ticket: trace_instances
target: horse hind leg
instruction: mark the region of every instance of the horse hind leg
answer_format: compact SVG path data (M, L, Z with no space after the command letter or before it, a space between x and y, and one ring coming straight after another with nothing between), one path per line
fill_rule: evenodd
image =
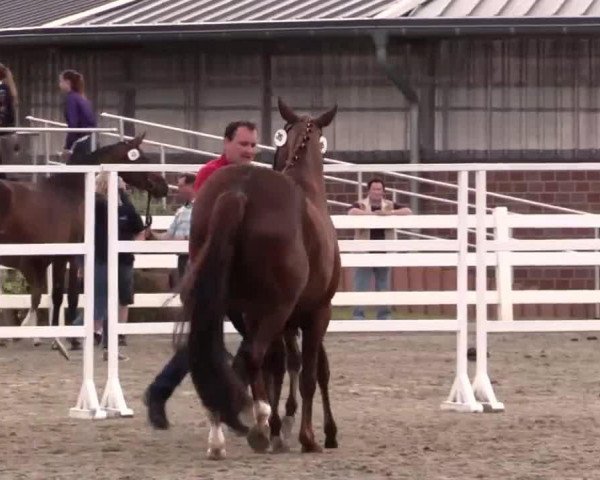
M266 452L270 444L270 427L269 420L272 414L272 409L270 404L263 373L263 367L265 356L273 341L283 334L283 327L291 311L291 306L282 306L274 312L263 317L248 315L249 325L257 327L249 346L249 351L245 352L248 371L254 402L254 410L255 424L248 433L247 440L253 450L260 453Z
M286 350L286 363L289 380L289 394L285 406L286 413L282 423L282 436L285 441L289 441L292 437L292 432L298 405L296 394L297 396L300 369L302 360L297 341L297 330L288 330L284 335Z
M220 414L207 411L207 415L209 423L209 429L207 457L212 460L220 460L224 459L226 455L225 442L225 438L220 420Z

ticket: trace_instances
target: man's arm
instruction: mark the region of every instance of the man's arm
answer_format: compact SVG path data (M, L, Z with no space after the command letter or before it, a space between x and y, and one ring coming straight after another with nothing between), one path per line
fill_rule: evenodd
M394 203L393 210L386 211L382 210L376 211L377 215L387 216L388 215L410 215L413 213L411 209L407 207L404 207L398 204Z
M366 215L369 213L358 203L356 203L352 205L348 211L349 216L350 215Z

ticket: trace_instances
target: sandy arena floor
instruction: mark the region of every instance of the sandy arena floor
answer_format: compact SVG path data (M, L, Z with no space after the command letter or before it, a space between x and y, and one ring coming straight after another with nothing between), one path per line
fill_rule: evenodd
M128 403L135 413L133 418L92 422L68 419L68 409L75 404L81 376L80 353L68 364L49 348L48 342L35 350L27 339L0 349L0 386L3 413L0 422L0 479L136 479L387 479L600 479L600 456L597 449L600 436L600 342L587 340L587 334L496 335L490 339L490 371L499 399L507 405L505 414L461 414L440 412L439 407L448 394L454 375L454 335L350 335L332 334L327 337L332 373L332 403L339 430L340 449L316 455L302 455L295 440L290 454L253 454L244 441L227 434L228 459L220 463L205 460L207 428L193 388L187 379L168 404L172 430L156 433L147 424L140 394L170 353L169 337L129 337L129 346L123 350L132 359L122 364L121 382ZM105 366L98 351L97 387L100 396L105 382ZM319 440L323 441L320 400L317 395L315 425Z

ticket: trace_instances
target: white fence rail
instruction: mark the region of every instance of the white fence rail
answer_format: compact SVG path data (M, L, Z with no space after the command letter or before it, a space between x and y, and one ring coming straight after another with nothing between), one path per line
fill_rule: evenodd
M92 167L55 167L51 166L27 167L0 166L0 172L20 172L25 171L37 173L50 173L69 172L82 173L86 174L85 187L85 230L83 243L57 244L0 244L0 256L22 256L26 247L26 255L84 255L85 269L85 285L84 326L10 327L0 327L0 338L84 337L83 369L82 386L75 406L70 411L70 415L75 418L106 418L106 413L100 407L94 381L94 363L93 348L94 344L93 327L94 323L93 314L94 296L93 292L94 266L95 184L95 173L99 169ZM0 299L5 296L0 294Z
M450 229L456 231L456 238L448 240L401 240L381 243L377 250L389 252L400 250L404 253L365 253L375 250L370 242L342 241L342 261L344 266L456 266L457 291L423 292L339 292L334 298L334 305L390 304L395 305L456 305L456 319L370 321L332 321L330 331L374 332L391 331L449 332L456 333L456 375L447 401L442 404L442 408L463 411L501 410L505 407L496 398L487 373L487 334L497 332L522 332L589 331L600 330L600 320L559 321L515 321L512 317L513 305L519 303L600 303L599 291L589 290L514 291L510 273L514 266L529 265L595 265L600 262L600 244L597 239L537 240L512 239L509 232L514 228L600 228L600 215L591 214L509 215L505 208L497 208L489 215L486 200L486 171L571 170L572 164L466 165L343 165L325 166L326 170L361 172L399 171L403 172L458 171L458 213L454 215L420 215L400 217L333 216L337 228L389 228ZM190 165L124 165L112 166L106 165L99 168L110 172L109 203L109 336L108 378L100 406L107 415L131 415L119 379L118 334L172 333L173 325L169 323L118 324L117 259L119 251L143 252L159 255L164 261L176 252L186 251L186 243L177 241L131 242L117 241L117 171L180 171L189 169ZM470 302L476 304L477 352L477 371L473 384L469 381L466 360L467 334L467 307ZM85 330L48 330L48 336L84 334L86 339L84 359L88 357L92 344L92 298L86 290ZM78 406L88 403L88 407L80 410L99 412L93 403L95 392L89 378L89 361L84 368L84 385ZM468 180L472 171L476 178L476 211L473 216L468 213ZM93 283L93 263L90 259L89 240L91 226L86 223L86 285ZM1 167L0 171L73 171L73 167L19 167ZM161 306L165 295L135 296L147 306ZM487 267L496 266L497 290L487 290ZM490 322L487 317L488 304L500 304L500 320ZM467 278L469 264L476 267L476 289L469 292ZM469 252L467 238L470 227L477 231L475 252ZM600 170L600 164L576 164L578 170ZM19 336L19 327L11 330L0 329L1 336ZM86 198L90 199L93 189L92 175L88 174ZM13 247L0 245L0 256L5 252L17 254ZM494 230L494 238L490 241L486 234L488 229ZM137 259L143 263L143 254Z

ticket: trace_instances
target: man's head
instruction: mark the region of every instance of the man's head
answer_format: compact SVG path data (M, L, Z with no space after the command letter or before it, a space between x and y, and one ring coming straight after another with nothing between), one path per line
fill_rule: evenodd
M383 181L379 178L372 178L368 183L368 197L370 202L375 203L380 203L384 197L385 193L385 186Z
M256 146L258 142L258 135L256 125L248 121L237 121L231 123L226 127L224 135L224 153L229 162L236 164L240 164L249 163L254 160L256 153Z
M180 200L184 202L190 202L194 197L194 188L195 176L186 172L178 177L178 193L177 195Z

